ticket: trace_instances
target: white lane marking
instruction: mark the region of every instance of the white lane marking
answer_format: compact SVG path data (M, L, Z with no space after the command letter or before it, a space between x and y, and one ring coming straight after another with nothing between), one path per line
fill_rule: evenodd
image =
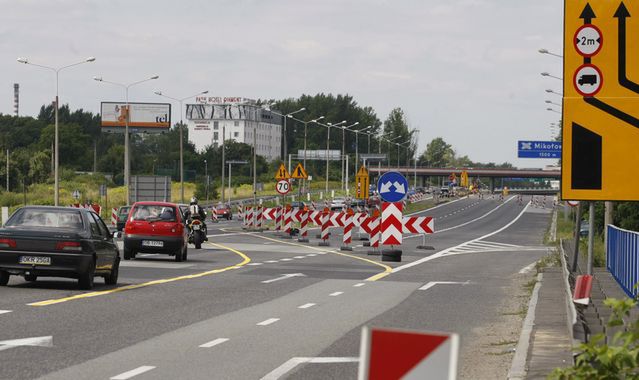
M220 338L216 339L207 343L203 344L198 347L202 348L210 348L223 343L230 340L227 338Z
M316 305L315 303L309 303L302 305L297 308L301 309L306 309L312 307Z
M412 216L414 215L426 213L438 208L453 204L469 197L465 196L456 200L444 203L441 204L425 210L418 211L413 213L407 214L404 216Z
M266 284L271 283L282 280L295 277L306 277L306 275L302 273L294 273L290 274L284 274L280 277L279 277L273 279L262 281L262 283Z
M246 265L252 266L256 266L263 265L263 263L250 263Z
M439 258L456 249L461 246L478 241L497 234L501 232L509 227L519 220L526 211L530 205L530 202L528 202L521 212L512 220L507 224L499 229L490 233L480 237L463 243L453 247L448 248L430 256L428 256L410 263L397 267L392 270L392 274L408 268ZM510 198L505 202L500 205L502 205L514 198ZM491 212L495 210L494 208Z
M0 314L12 313L11 312L13 311L9 310L0 310Z
M53 347L53 341L52 336L43 336L41 337L36 337L17 339L8 340L0 341L0 351L22 346L45 347Z
M284 258L284 259L279 260L281 261L291 261L294 259L288 258Z
M352 286L356 287L360 287L365 285L365 283L359 283Z
M310 257L314 257L318 255L316 254L308 254L305 256Z
M279 261L275 260L267 260L269 261L265 261L265 263L276 263Z
M328 296L338 296L344 293L345 292L338 292L340 291L332 293Z
M304 256L296 256L293 258L298 259L302 259L306 257Z
M270 318L261 322L257 323L258 326L266 326L274 323L280 320L279 318Z
M110 380L126 380L143 373L147 372L156 368L155 366L142 366L135 369L123 373L110 378Z
M511 197L488 212L476 218L461 224L447 228L439 230L432 232L435 234L444 232L459 228L475 222L484 218L491 214L515 198ZM415 235L405 236L404 239L408 239L413 238L420 237L424 236L421 234L417 234ZM428 256L431 257L433 256Z
M419 290L427 290L435 286L436 285L445 285L454 284L467 285L471 282L468 281L464 282L443 281L442 281L432 281L427 283L423 286L418 289Z
M536 263L537 262L534 262L522 268L518 273L521 274L526 274L528 273L535 267Z
M307 363L327 364L338 363L355 363L360 361L359 357L294 357L261 378L261 380L276 380L281 378L300 364Z

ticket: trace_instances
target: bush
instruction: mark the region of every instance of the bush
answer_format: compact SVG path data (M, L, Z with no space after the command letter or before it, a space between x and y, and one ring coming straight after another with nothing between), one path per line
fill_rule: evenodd
M588 343L584 343L579 346L581 353L577 357L576 362L572 367L555 369L550 375L550 379L564 380L571 379L639 379L639 320L626 324L626 330L621 330L616 333L609 344L604 343L605 337L603 333L594 335ZM618 328L624 326L624 321L629 319L631 311L638 303L631 299L608 299L603 302L612 309L612 314L607 324L608 328Z

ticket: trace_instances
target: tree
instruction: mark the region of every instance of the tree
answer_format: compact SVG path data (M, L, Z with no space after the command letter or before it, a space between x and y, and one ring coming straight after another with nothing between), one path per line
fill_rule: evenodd
M437 137L430 142L427 146L427 148L421 156L418 161L420 165L431 167L447 167L451 166L451 161L454 157L454 152L451 145L445 142L442 137Z
M383 134L386 139L393 140L393 143L389 143L388 156L388 162L391 166L398 162L401 165L406 165L409 161L414 156L417 149L416 144L413 138L417 130L409 130L409 126L402 108L395 108L390 113L388 117L384 122ZM399 147L395 144L404 144Z

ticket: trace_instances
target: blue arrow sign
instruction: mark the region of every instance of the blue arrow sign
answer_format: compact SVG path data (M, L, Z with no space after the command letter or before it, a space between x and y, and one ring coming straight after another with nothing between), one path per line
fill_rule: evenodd
M398 172L391 171L383 174L379 179L377 185L377 190L383 200L387 202L398 202L404 199L408 190L408 181L403 175Z
M557 141L518 141L518 158L561 158L562 143Z

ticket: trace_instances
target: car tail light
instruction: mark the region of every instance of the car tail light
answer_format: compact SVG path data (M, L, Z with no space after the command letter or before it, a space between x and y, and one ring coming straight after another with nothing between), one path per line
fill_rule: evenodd
M2 238L1 240L0 238L0 248L15 248L16 246L16 241L13 239Z
M66 241L62 241L64 242L57 242L56 245L56 250L63 251L71 251L78 252L82 251L82 248L80 242Z
M198 225L202 223L198 220L196 219L192 221L193 226L194 225Z

